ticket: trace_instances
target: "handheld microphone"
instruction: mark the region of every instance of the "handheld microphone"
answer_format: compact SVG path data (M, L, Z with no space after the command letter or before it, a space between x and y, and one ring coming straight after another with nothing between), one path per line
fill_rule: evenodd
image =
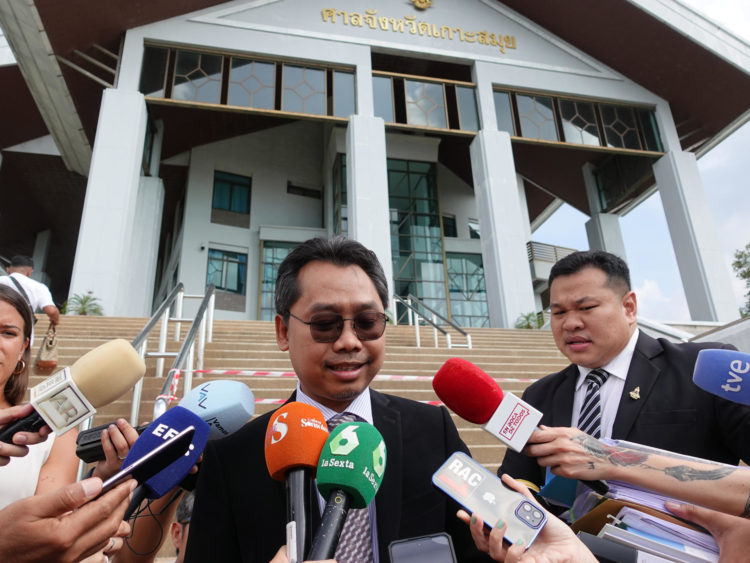
M693 382L702 389L712 394L739 404L750 405L750 354L733 350L719 349L706 349L699 351L694 369Z
M255 403L252 391L242 382L228 380L217 380L204 383L192 389L178 404L201 417L210 427L209 439L220 438L231 434L243 426L254 415ZM80 432L76 440L76 456L88 464L105 459L104 452L101 443L101 434L109 425L109 423ZM134 428L140 435L148 425L142 425Z
M8 425L0 431L0 441L9 442L15 433L21 431L36 431L46 424L59 436L94 414L97 407L111 403L135 384L146 372L145 362L128 342L122 339L117 339L105 343L91 350L72 364L30 389L30 398L35 410L33 413Z
M328 501L324 510L320 526L314 538L308 560L318 560L333 559L349 508L365 508L372 501L380 486L384 474L386 461L386 446L381 434L373 425L361 422L350 422L341 424L335 428L328 438L323 448L317 468L317 485L320 492Z
M164 495L182 481L199 458L206 444L210 432L207 424L199 416L180 406L176 406L166 412L149 425L143 433L133 444L123 462L123 467L145 455L159 446L165 441L173 437L186 428L192 426L195 430L187 452L177 460L162 469L137 487L133 493L133 497L125 515L126 521L144 498L155 499Z
M265 458L269 473L274 480L286 482L287 524L287 555L292 563L303 560L305 553L309 550L312 534L311 507L317 499L312 496L311 480L315 473L322 449L329 434L324 416L317 407L300 402L290 402L278 409L269 420L265 438Z
M472 423L484 425L483 428L514 450L520 452L537 426L542 417L542 413L511 393L504 394L499 385L487 374L477 366L466 360L459 358L449 358L433 377L433 388L443 403L460 417ZM603 481L582 481L580 481L602 495L609 489Z

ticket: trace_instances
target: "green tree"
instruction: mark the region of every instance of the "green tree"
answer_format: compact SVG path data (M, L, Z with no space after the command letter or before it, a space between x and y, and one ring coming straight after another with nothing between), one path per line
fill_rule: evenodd
M90 292L85 295L79 294L75 294L66 301L63 307L63 314L84 315L99 316L103 315L103 310L98 298L94 297Z
M737 277L745 282L745 285L748 290L745 294L746 302L740 309L740 314L744 317L750 315L750 242L742 249L736 250L734 254L734 260L732 263L732 267Z
M541 328L542 324L541 323L539 317L536 312L529 312L518 316L514 324L515 328L520 329L536 329Z

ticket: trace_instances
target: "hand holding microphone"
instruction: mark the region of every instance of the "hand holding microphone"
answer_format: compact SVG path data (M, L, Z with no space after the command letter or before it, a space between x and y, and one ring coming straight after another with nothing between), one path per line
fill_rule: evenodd
M116 339L101 345L87 353L71 365L51 376L30 390L31 403L34 408L34 412L4 427L0 432L0 441L9 443L15 433L21 431L34 432L39 430L46 424L59 435L74 427L95 413L97 407L111 403L136 383L145 373L146 367L144 361L126 340Z
M542 413L511 393L504 395L502 389L489 375L472 363L460 358L450 358L438 371L433 379L433 388L438 396L445 405L463 419L476 424L482 424L484 429L516 451L523 449L542 417ZM580 481L600 494L606 494L608 487L603 481Z
M328 499L319 528L314 538L308 559L313 561L333 558L350 508L366 508L373 499L379 488L385 471L386 457L385 443L380 433L373 425L360 422L349 422L338 425L329 436L323 448L317 468L317 486L322 496Z

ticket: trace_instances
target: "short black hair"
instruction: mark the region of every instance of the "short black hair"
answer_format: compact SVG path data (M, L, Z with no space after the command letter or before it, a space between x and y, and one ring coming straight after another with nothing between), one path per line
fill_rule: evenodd
M190 522L193 509L194 499L194 493L191 491L186 491L183 496L178 505L176 513L176 521L180 524L184 525Z
M24 255L16 255L11 258L10 265L12 267L34 267L34 263L32 258Z
M307 240L293 249L281 263L278 270L275 289L275 304L276 312L288 321L290 308L300 297L300 291L297 282L299 271L307 264L314 261L326 262L339 266L357 265L366 273L373 283L383 305L384 309L388 307L389 299L387 282L381 265L375 253L357 241L339 236L328 239L320 237Z
M609 286L613 288L618 287L623 289L623 294L631 290L630 272L626 262L617 255L602 250L577 251L561 259L552 267L548 281L550 287L555 278L575 274L586 268L596 268L604 272L607 276Z

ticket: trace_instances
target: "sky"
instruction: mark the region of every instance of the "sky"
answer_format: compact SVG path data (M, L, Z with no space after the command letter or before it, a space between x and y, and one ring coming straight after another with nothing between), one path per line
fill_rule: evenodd
M621 226L632 284L638 298L639 316L662 322L691 320L689 313L660 198L657 193L622 218ZM738 308L744 302L745 286L736 276L731 268L734 252L750 242L750 123L747 123L697 161L710 213L716 226L723 256L732 284ZM578 249L589 249L584 224L589 217L565 204L531 236L534 241ZM750 44L750 0L679 0L704 15Z

